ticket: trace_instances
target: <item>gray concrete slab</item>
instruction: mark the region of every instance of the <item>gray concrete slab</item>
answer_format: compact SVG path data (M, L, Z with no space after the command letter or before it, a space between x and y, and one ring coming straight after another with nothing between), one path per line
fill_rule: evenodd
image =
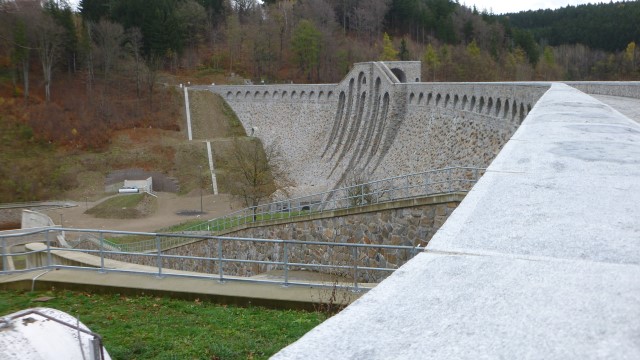
M640 99L631 98L625 97L620 97L604 95L592 95L592 96L615 109L624 115L633 120L640 123Z
M275 355L272 359L614 359L640 359L640 322L636 321L640 316L640 269L636 266L570 261L545 261L489 256L449 255L424 253L394 273L392 281L385 281L345 310L314 329L296 343Z
M29 290L35 284L35 290L47 290L51 288L90 291L118 292L125 294L151 294L190 298L211 299L221 303L225 303L245 305L249 304L285 308L300 308L313 309L315 304L327 300L332 294L333 288L313 286L291 285L286 287L279 284L275 284L235 281L230 279L222 283L213 278L209 279L186 277L187 272L181 272L182 276L166 276L160 277L150 274L115 272L101 273L95 270L60 269L58 270L37 270L0 276L0 288L8 288ZM336 303L349 303L361 296L364 292L353 292L349 290L338 290L338 298Z
M542 98L478 183L430 242L425 253L416 257L350 306L274 356L279 359L640 359L640 213L640 126L603 103L566 85L555 84Z
M469 206L461 207L430 242L429 249L475 253L490 252L609 262L640 264L640 190L640 126L594 99L569 87L549 90L548 96L543 97L488 170L486 174L465 200ZM590 116L583 116L581 112L588 112Z

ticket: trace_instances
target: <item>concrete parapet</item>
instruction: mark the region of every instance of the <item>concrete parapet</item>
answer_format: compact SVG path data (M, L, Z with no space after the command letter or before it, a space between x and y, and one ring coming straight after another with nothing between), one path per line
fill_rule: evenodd
M636 81L629 81L627 82L565 82L566 84L571 86L588 94L601 95L605 95L621 97L628 97L638 99L640 99L640 82Z
M480 180L432 239L425 252L414 258L344 311L321 324L296 342L275 355L273 359L414 359L423 358L446 359L511 358L548 359L640 358L638 319L640 315L640 225L640 192L637 185L640 174L640 126L604 104L564 84L555 84L543 96Z

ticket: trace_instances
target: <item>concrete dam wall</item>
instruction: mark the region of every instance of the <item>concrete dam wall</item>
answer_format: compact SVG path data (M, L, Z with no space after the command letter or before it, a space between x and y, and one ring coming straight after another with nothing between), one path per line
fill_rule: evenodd
M354 174L365 180L377 179L436 168L459 165L487 166L548 88L549 84L531 83L420 83L420 62L371 62L356 64L340 84L311 85L202 86L190 88L190 91L210 91L220 94L237 114L248 134L259 137L267 146L274 143L280 147L288 162L290 176L297 186L296 195L321 191L341 185Z

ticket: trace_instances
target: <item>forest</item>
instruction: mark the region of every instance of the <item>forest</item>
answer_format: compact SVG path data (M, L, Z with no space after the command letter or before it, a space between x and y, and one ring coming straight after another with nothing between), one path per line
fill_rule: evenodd
M139 126L174 129L179 125L158 114L166 110L167 89L159 86L169 76L187 80L194 74L236 75L260 83L330 83L339 81L355 62L378 60L422 60L424 81L627 80L640 80L637 43L640 39L640 1L625 1L498 15L447 0L81 0L76 10L65 0L0 0L0 93L4 99L20 100L25 107L17 116L29 124L37 138L52 143L84 149L96 149L108 143L110 131ZM0 111L8 112L6 101L0 104Z

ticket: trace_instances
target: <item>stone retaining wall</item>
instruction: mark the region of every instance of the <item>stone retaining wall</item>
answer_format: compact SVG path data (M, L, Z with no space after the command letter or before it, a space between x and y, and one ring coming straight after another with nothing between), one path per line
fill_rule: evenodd
M397 208L388 208L389 204L384 205L380 204L362 208L361 212L347 215L348 210L325 214L322 218L258 227L237 231L226 236L249 238L315 241L333 244L337 246L287 244L288 263L327 264L353 266L353 249L339 246L340 243L359 244L373 244L411 246L425 246L435 233L457 206L463 197L459 194L454 194L429 198L397 202ZM223 258L231 259L265 261L284 261L284 245L280 243L260 243L245 241L222 240ZM358 267L384 267L397 268L415 255L418 251L412 250L359 249L356 255ZM205 257L218 257L218 240L205 240L167 250L162 254L171 255ZM214 261L187 259L163 259L163 267L177 270L210 273L218 273L218 263ZM223 269L225 275L250 276L281 268L273 265L259 264L225 263ZM111 259L155 267L158 259L154 256L124 255L109 255ZM359 270L358 275L359 282L378 282L390 273ZM353 269L332 270L292 265L291 270L304 268L321 272L353 277ZM96 250L97 246L88 245Z
M3 209L0 209L0 229L13 228L20 228L21 221L22 215L22 208L7 208Z

